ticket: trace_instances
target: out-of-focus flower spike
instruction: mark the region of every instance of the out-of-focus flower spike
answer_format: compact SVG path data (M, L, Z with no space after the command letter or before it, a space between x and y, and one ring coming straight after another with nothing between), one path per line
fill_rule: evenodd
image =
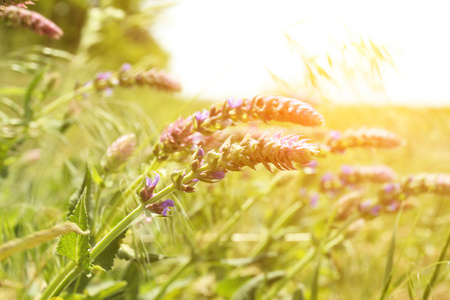
M138 70L140 71L133 71L131 64L126 63L121 66L119 71L115 73L111 72L100 73L94 81L96 89L99 91L116 86L129 87L137 85L142 86L146 85L157 89L169 92L176 92L181 90L181 85L173 78L168 74L163 71L158 71L154 69L146 71Z
M0 18L4 20L9 26L20 26L28 28L32 30L41 35L45 35L53 39L59 39L63 35L63 31L54 23L46 18L42 15L36 12L28 10L22 7L14 6L7 6L5 7L0 7ZM26 2L21 0L20 3L14 3L16 4L23 4ZM9 1L12 2L18 2L20 1Z
M29 1L31 0L0 0L0 5L7 6L16 6L26 8L26 5L32 5L36 4L34 2L38 0Z
M386 148L394 148L405 144L404 140L392 132L383 129L375 128L362 128L355 130L348 130L341 134L335 131L331 131L329 136L325 143L331 152L344 152L347 148L363 147Z
M104 169L111 172L115 171L124 163L130 158L133 153L135 149L136 143L136 137L134 133L130 133L132 134L127 134L120 137L112 143L112 145L108 148L105 156L102 161L102 165Z
M343 165L339 177L343 183L348 184L357 184L365 182L384 183L395 181L397 176L395 172L389 167L384 165L372 166L357 166Z
M405 177L401 180L401 185L402 191L409 195L417 195L423 193L432 193L442 195L450 195L450 174L425 174L410 175Z

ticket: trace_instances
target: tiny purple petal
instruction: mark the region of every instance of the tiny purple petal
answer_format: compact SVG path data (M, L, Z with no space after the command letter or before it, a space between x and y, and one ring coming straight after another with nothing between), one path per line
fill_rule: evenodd
M310 205L312 208L316 208L318 204L319 198L319 194L315 193L316 194L311 195L310 200Z
M155 178L154 176L153 186L155 186L159 183L160 179L160 177L159 173L156 173L155 171Z
M315 159L314 161L312 161L306 164L305 166L311 168L315 169L318 165L318 163Z
M105 89L104 92L104 96L107 97L111 97L113 94L113 89L109 87Z
M394 201L390 203L386 208L388 211L392 212L397 211L399 207L399 203Z
M97 76L97 80L109 80L112 76L112 72L105 72L103 73L99 73Z
M146 179L145 183L146 187L149 187L150 186L152 182L151 177L150 179L147 175L146 177Z
M211 172L210 175L215 179L223 179L225 176L225 172L223 171L213 171L215 172Z
M376 205L374 206L370 209L370 213L374 216L378 216L381 209L381 206L380 205Z
M209 111L208 111L204 109L200 113L198 110L195 114L195 117L198 122L198 123L202 123L205 119L209 117Z
M347 175L349 175L353 173L353 167L349 165L343 165L341 169L342 174Z
M227 99L227 102L231 109L232 108L236 108L241 106L243 102L243 99L242 98L238 98L236 99L232 97Z
M364 212L365 211L366 211L370 208L372 204L370 200L369 200L362 202L359 206L360 210Z
M171 209L169 208L164 208L164 209L161 214L164 216L167 216L167 213L171 211Z
M336 140L340 139L341 135L341 133L339 131L335 131L333 130L329 132L329 137L330 135L331 140Z
M164 208L170 207L174 207L175 205L173 200L172 199L168 199L160 203L160 206Z
M169 212L171 211L170 207L174 207L175 205L173 201L174 200L168 199L167 200L157 203L153 203L146 206L146 207L144 208L149 209L155 213L160 214L164 215L162 216L167 216L167 212Z
M333 179L334 177L335 176L331 173L326 173L322 176L321 181L324 182L329 181Z
M127 63L124 63L121 67L121 72L126 72L130 70L131 70L132 67L131 64Z

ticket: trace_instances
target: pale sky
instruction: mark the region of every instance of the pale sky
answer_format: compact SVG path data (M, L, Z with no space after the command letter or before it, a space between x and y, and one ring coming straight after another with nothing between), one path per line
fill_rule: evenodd
M160 43L171 55L170 71L183 83L183 96L217 100L233 96L250 96L263 93L277 94L277 86L272 79L268 70L290 84L298 95L305 95L303 74L305 70L299 57L298 51L294 51L289 45L286 35L294 39L310 57L324 57L327 52L333 57L336 43L350 42L354 38L363 37L387 48L397 69L386 67L381 70L385 91L381 94L367 88L357 90L342 83L326 95L330 100L340 102L365 102L422 105L450 105L450 1L443 0L417 1L384 0L374 1L353 0L341 1L326 0L320 1L279 0L275 1L253 0L181 0L161 15L153 32Z

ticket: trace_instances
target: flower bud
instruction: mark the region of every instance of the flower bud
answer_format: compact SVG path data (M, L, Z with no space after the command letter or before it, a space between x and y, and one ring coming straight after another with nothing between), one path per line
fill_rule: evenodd
M136 138L134 133L130 133L132 134L127 134L120 137L116 141L115 140L109 148L108 146L107 152L105 156L102 161L102 165L104 170L112 172L117 170L120 166L128 160L134 152L136 144Z

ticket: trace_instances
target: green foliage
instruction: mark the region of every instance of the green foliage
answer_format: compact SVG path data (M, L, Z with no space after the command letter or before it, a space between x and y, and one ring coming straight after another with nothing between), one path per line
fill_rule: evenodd
M123 239L125 238L126 232L127 231L124 231L116 237L105 249L101 254L94 259L93 264L100 267L104 270L107 271L111 270L114 264L114 259L115 259L118 252Z
M67 257L76 263L76 265L83 269L88 275L92 273L92 263L89 250L91 247L89 243L89 236L85 236L74 233L69 233L62 236L58 242L57 253ZM85 231L89 229L88 224L88 218L86 210L86 205L87 189L86 187L69 219L69 221L73 222L78 225L81 229Z
M442 265L447 262L450 238L446 238L450 208L448 199L428 193L411 200L412 207L368 217L358 209L343 208L339 198L347 192L361 191L364 200L375 200L382 186L378 183L355 185L335 194L319 190L321 179L326 172L338 173L342 164L388 164L401 177L422 172L448 173L450 169L448 139L450 112L448 108L371 107L366 105L340 106L327 103L316 108L325 116L327 127L316 130L291 126L272 128L302 135L316 143L331 130L343 130L365 126L387 128L409 141L405 147L388 151L372 149L350 149L344 153L320 157L318 168L300 167L299 171L269 173L262 170L228 173L225 179L215 184L199 183L192 194L182 192L184 171L190 164L180 155L165 161L157 161L151 152L163 128L179 116L186 116L211 104L180 100L173 95L136 87L129 89L116 85L112 95L89 84L101 70L117 71L124 62L133 63L137 69L166 63L167 57L150 35L148 29L162 5L143 11L139 1L66 1L69 11L64 17L64 4L41 0L34 8L60 25L66 33L62 40L53 42L27 32L0 26L1 79L0 86L0 242L8 247L8 242L25 237L20 245L0 264L0 299L50 298L58 293L65 299L334 299L445 298L448 293L448 274L442 273ZM113 141L129 132L136 135L137 145L117 173L102 169L100 161ZM139 196L146 175L161 174L152 202L161 202L170 197L176 204L169 218L144 213ZM342 69L332 56L325 62L304 56L308 85L319 87L343 73L359 70ZM62 236L57 246L57 253L70 259L55 255L49 237L37 239L38 234L65 220L68 197L70 219L85 233L90 229L90 236L72 233ZM360 39L354 45L354 50L374 58L369 74L378 82L381 64L393 64L385 49L369 40ZM175 169L180 176L175 189L170 183ZM246 133L256 128L241 127ZM32 43L41 45L21 48ZM84 273L96 275L88 279Z

